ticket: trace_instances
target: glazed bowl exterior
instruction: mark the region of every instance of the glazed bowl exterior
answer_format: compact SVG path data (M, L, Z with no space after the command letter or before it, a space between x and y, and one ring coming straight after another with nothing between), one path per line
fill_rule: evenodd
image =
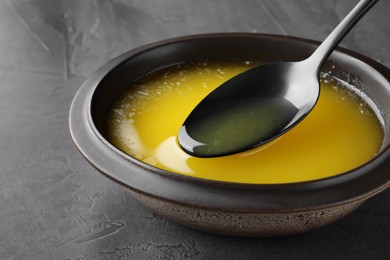
M356 86L357 90L364 92L380 113L383 120L384 138L382 147L377 156L365 164L353 170L328 178L311 181L285 184L241 184L195 178L174 173L148 165L124 153L115 147L107 140L106 125L107 115L114 101L134 82L154 71L178 64L208 60L215 61L233 61L256 60L264 62L287 61L299 61L309 56L318 45L318 42L286 36L244 33L223 33L189 36L172 39L144 46L128 52L109 62L91 76L79 90L74 99L70 111L69 122L71 135L76 145L84 157L99 171L129 190L142 204L159 214L178 223L197 229L220 234L239 236L276 236L293 234L315 229L336 221L353 211L366 200L390 186L390 129L390 70L375 61L356 53L339 48L333 53L323 67L323 71L346 82Z

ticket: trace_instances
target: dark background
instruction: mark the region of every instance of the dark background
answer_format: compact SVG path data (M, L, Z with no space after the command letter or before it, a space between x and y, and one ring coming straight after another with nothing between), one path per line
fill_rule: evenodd
M358 0L135 0L131 1L81 0L0 0L0 237L0 259L378 259L390 259L390 189L367 202L353 214L334 224L310 233L282 238L250 239L225 237L193 231L165 220L140 206L125 189L97 173L80 155L71 141L68 129L68 114L70 103L78 88L93 71L110 59L126 51L147 43L172 37L207 32L257 32L290 35L322 40ZM344 41L342 45L377 60L390 67L390 0L381 0Z

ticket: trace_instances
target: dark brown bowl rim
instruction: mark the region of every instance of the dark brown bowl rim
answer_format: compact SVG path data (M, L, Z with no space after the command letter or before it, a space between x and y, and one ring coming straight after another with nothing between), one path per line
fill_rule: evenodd
M243 38L270 39L275 41L298 42L316 47L320 42L295 37L278 35L253 33L216 33L207 34L193 35L169 39L146 45L125 53L109 62L98 70L84 83L75 96L70 109L69 120L70 133L76 146L85 158L97 169L111 179L132 190L180 204L206 208L216 208L220 210L239 212L285 212L324 208L335 206L369 198L390 186L390 161L390 145L385 146L375 158L355 169L332 177L303 182L280 184L244 184L202 179L174 173L150 166L131 157L122 152L108 142L99 132L94 125L91 114L91 100L102 79L119 65L137 55L152 49L178 42L198 40L205 40L213 38ZM389 82L390 78L390 70L376 61L355 52L338 47L335 53L358 60L373 68L378 72ZM376 174L368 174L374 170Z

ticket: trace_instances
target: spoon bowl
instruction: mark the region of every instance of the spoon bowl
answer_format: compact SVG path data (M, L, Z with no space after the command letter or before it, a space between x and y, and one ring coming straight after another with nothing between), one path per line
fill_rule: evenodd
M196 157L212 157L231 154L254 148L270 141L278 137L301 121L311 110L317 101L319 94L319 81L316 74L307 72L313 69L307 61L297 62L272 63L256 67L231 79L215 90L200 103L182 127L179 133L179 143L186 152Z
M338 44L353 27L379 0L361 0L355 7L333 31L310 57L300 62L285 63L281 62L263 65L242 73L221 85L198 104L185 121L179 131L178 141L182 149L187 153L196 157L218 157L246 151L264 144L278 137L295 126L306 117L316 104L319 96L319 80L320 70L323 64Z

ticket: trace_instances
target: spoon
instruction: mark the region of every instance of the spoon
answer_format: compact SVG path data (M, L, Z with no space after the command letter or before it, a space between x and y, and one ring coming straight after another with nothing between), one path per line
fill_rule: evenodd
M261 65L240 74L227 81L213 91L198 104L186 119L179 131L178 138L179 145L188 154L197 157L218 157L243 152L264 144L278 137L295 126L308 115L315 105L318 99L320 90L319 76L322 65L336 47L345 36L378 0L361 0L355 7L323 42L309 58L298 62L280 62Z

